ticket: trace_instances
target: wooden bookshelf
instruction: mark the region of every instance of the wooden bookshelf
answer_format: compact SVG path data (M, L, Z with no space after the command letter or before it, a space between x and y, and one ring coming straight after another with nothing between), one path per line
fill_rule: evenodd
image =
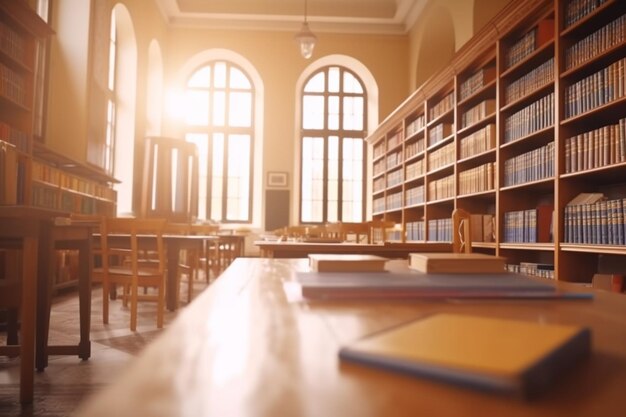
M34 141L36 120L35 109L35 97L42 97L38 80L42 81L41 71L45 70L38 61L39 50L53 33L49 26L23 1L0 1L0 205L19 205L39 207L61 212L114 215L116 211L116 194L112 187L115 180L96 168L73 160L62 154L47 148L40 138ZM75 285L76 279L59 272L72 267L72 257L60 252L62 259L58 266L56 287Z
M541 275L565 281L590 282L595 272L611 258L626 260L626 180L626 47L626 3L619 0L590 1L586 0L528 0L509 4L454 56L449 66L427 81L384 120L367 139L374 149L374 165L388 157L390 152L402 151L405 159L391 169L380 163L374 171L373 218L403 223L403 241L429 241L450 239L449 225L445 221L456 207L476 215L493 216L496 237L493 241L473 242L473 251L504 256L513 270L529 270L540 264ZM603 200L571 209L570 202L580 193L603 193ZM397 170L405 170L403 187L388 189L381 184ZM586 228L585 238L573 237L575 227ZM403 139L401 146L395 141L392 148L386 144L391 137ZM423 147L417 150L418 140L423 140ZM392 194L395 198L393 206L388 205Z

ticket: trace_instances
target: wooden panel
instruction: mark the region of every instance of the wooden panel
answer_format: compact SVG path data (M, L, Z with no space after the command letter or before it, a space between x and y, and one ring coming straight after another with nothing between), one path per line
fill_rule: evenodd
M289 225L289 190L281 190L267 189L265 197L266 206L265 209L265 230L271 231Z

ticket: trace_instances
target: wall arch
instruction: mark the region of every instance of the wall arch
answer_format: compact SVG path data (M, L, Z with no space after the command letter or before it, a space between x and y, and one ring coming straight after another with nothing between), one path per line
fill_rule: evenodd
M254 133L253 168L252 227L260 227L262 222L262 195L263 178L264 126L264 83L258 71L247 58L229 49L213 48L201 52L193 56L184 63L176 74L169 93L170 97L177 95L184 90L188 77L206 62L216 60L224 60L232 62L242 68L250 78L255 92L254 97Z
M360 61L350 56L338 54L332 54L320 58L310 63L303 71L298 78L295 87L295 114L294 133L293 137L296 139L294 159L294 168L293 195L291 207L291 218L295 220L299 218L300 182L300 155L301 149L299 140L297 140L300 136L300 123L302 112L302 104L300 99L300 95L305 82L313 73L326 66L333 65L342 66L351 70L361 79L365 86L367 94L367 131L372 132L378 126L379 120L379 111L378 107L379 97L379 90L378 85L373 75L367 67ZM367 174L366 178L371 178L371 154L371 146L368 146L367 159L366 164L367 170ZM366 218L371 217L371 202L368 198L366 205ZM371 189L372 185L370 181L366 181L366 196L371 195Z

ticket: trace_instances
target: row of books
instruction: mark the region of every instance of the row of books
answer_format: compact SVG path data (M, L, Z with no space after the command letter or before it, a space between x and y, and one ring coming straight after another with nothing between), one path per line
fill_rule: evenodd
M412 188L406 190L405 201L405 206L410 206L423 203L425 202L425 192L424 185Z
M454 142L451 142L432 152L427 155L428 165L428 170L433 171L444 166L449 165L454 163L456 159L456 151Z
M437 103L432 107L430 108L429 115L429 120L433 120L453 109L454 103L454 93L450 92Z
M626 39L626 15L622 15L616 19L566 49L565 54L565 68L569 69L581 64L589 60L603 52L623 43Z
M462 114L461 120L461 124L462 128L467 127L479 122L495 112L496 107L495 103L495 99L488 99L479 103L466 111L466 112Z
M534 209L531 209L507 212L504 213L504 219L503 236L504 242L511 243L546 243L552 241L552 237L553 217L554 213L553 206L549 204L543 204Z
M407 124L406 129L406 134L408 138L420 130L424 128L425 124L425 118L423 114L415 118L414 120Z
M91 181L75 176L36 160L32 160L32 180L37 181L44 182L63 189L87 195L93 197L111 200L115 198L115 191L109 187L103 186Z
M565 173L571 173L596 168L619 163L626 162L626 119L620 119L618 124L610 125L571 137L565 140Z
M572 25L592 12L597 8L609 0L571 0L567 5L565 11L565 21L566 27Z
M428 146L432 146L442 141L452 135L452 125L447 123L442 123L433 127L428 130Z
M495 79L495 66L491 65L493 66L483 67L479 69L459 85L459 97L461 101L469 97L481 89L490 82Z
M454 174L437 180L431 181L428 185L428 197L429 201L439 200L454 197L455 195L455 181Z
M25 49L25 43L23 37L13 30L3 22L0 22L0 50L11 58L20 63L24 63Z
M403 170L400 169L392 172L389 172L386 177L386 186L387 188L392 187L399 184L403 182Z
M384 177L380 177L373 180L373 192L376 193L382 191L386 188L386 182Z
M386 160L385 162L384 158L373 163L373 175L376 176L385 172L386 170Z
M550 19L545 19L537 23L539 24L526 33L509 48L505 56L506 68L509 68L522 61L539 47L548 41L554 38L554 20Z
M505 90L505 103L511 103L523 97L554 80L554 57L552 57L545 62L519 78L508 85Z
M579 115L623 97L626 92L625 84L626 68L626 58L622 58L603 69L589 76L584 78L565 89L565 117L567 118Z
M626 244L625 218L626 214L625 210L626 202L624 198L607 200L603 193L581 193L573 199L566 205L564 213L564 242L569 243L612 245L622 245Z
M421 159L407 165L406 168L406 179L409 180L414 179L424 174L424 161L425 160Z
M387 149L389 150L396 147L397 146L404 140L404 134L402 130L400 130L396 132L387 140Z
M451 218L445 218L443 219L438 219L428 220L428 241L448 242L452 241L452 222Z
M387 170L393 168L397 166L403 162L402 153L402 151L398 151L388 155L386 158L386 166Z
M426 241L425 230L425 221L414 221L412 222L406 222L405 226L406 228L406 240L411 241Z
M13 205L17 203L17 191L15 178L17 169L17 154L14 146L6 142L0 141L0 205Z
M377 159L385 154L386 150L386 145L384 141L379 142L381 143L376 144L373 148L373 160Z
M23 76L0 63L0 95L22 106L27 106L26 82Z
M487 191L494 190L495 186L494 177L495 167L495 163L490 162L459 173L459 195L464 195Z
M508 117L505 120L504 143L508 143L516 140L553 125L554 123L554 93L550 93Z
M0 141L8 142L13 145L19 150L26 153L28 152L29 138L27 133L23 132L16 128L3 121L0 121Z
M425 145L425 140L426 139L422 138L420 139L410 143L405 144L405 160L410 158L424 151L426 146Z
M398 192L398 193L391 194L386 196L386 209L389 210L393 210L402 208L402 203L403 201L402 196L402 192Z
M555 152L554 147L554 142L550 142L544 146L509 159L504 162L504 186L510 186L553 177L555 164L554 163Z
M495 148L496 144L496 135L495 124L490 124L465 137L460 139L460 144L459 149L460 155L460 159L464 159L484 152Z
M372 208L373 213L381 213L385 211L385 197L383 196L384 197L375 198L373 199Z
M549 279L554 279L554 265L547 263L524 262L520 262L520 264L506 264L505 266L506 270L510 272L519 273L532 276L536 276Z

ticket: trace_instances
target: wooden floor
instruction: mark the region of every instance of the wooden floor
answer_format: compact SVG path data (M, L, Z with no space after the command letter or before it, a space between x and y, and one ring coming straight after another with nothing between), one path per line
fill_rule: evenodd
M129 310L123 307L120 300L113 301L110 305L110 323L103 326L101 317L102 297L101 287L96 287L93 292L91 337L92 343L92 357L87 361L83 361L76 357L58 356L50 357L49 365L44 372L35 374L35 400L31 406L21 406L19 402L19 358L9 358L0 356L0 416L25 416L58 417L70 415L77 405L92 393L115 380L117 374L123 370L143 348L148 343L158 337L163 331L156 328L155 303L140 303L137 332L130 332L129 327ZM52 311L50 334L51 343L73 342L78 340L78 299L76 291L56 296ZM201 292L207 285L203 279L194 282L194 294ZM186 303L187 286L183 283L181 290L182 306ZM164 328L177 314L166 311ZM0 344L4 344L6 335L0 333Z

